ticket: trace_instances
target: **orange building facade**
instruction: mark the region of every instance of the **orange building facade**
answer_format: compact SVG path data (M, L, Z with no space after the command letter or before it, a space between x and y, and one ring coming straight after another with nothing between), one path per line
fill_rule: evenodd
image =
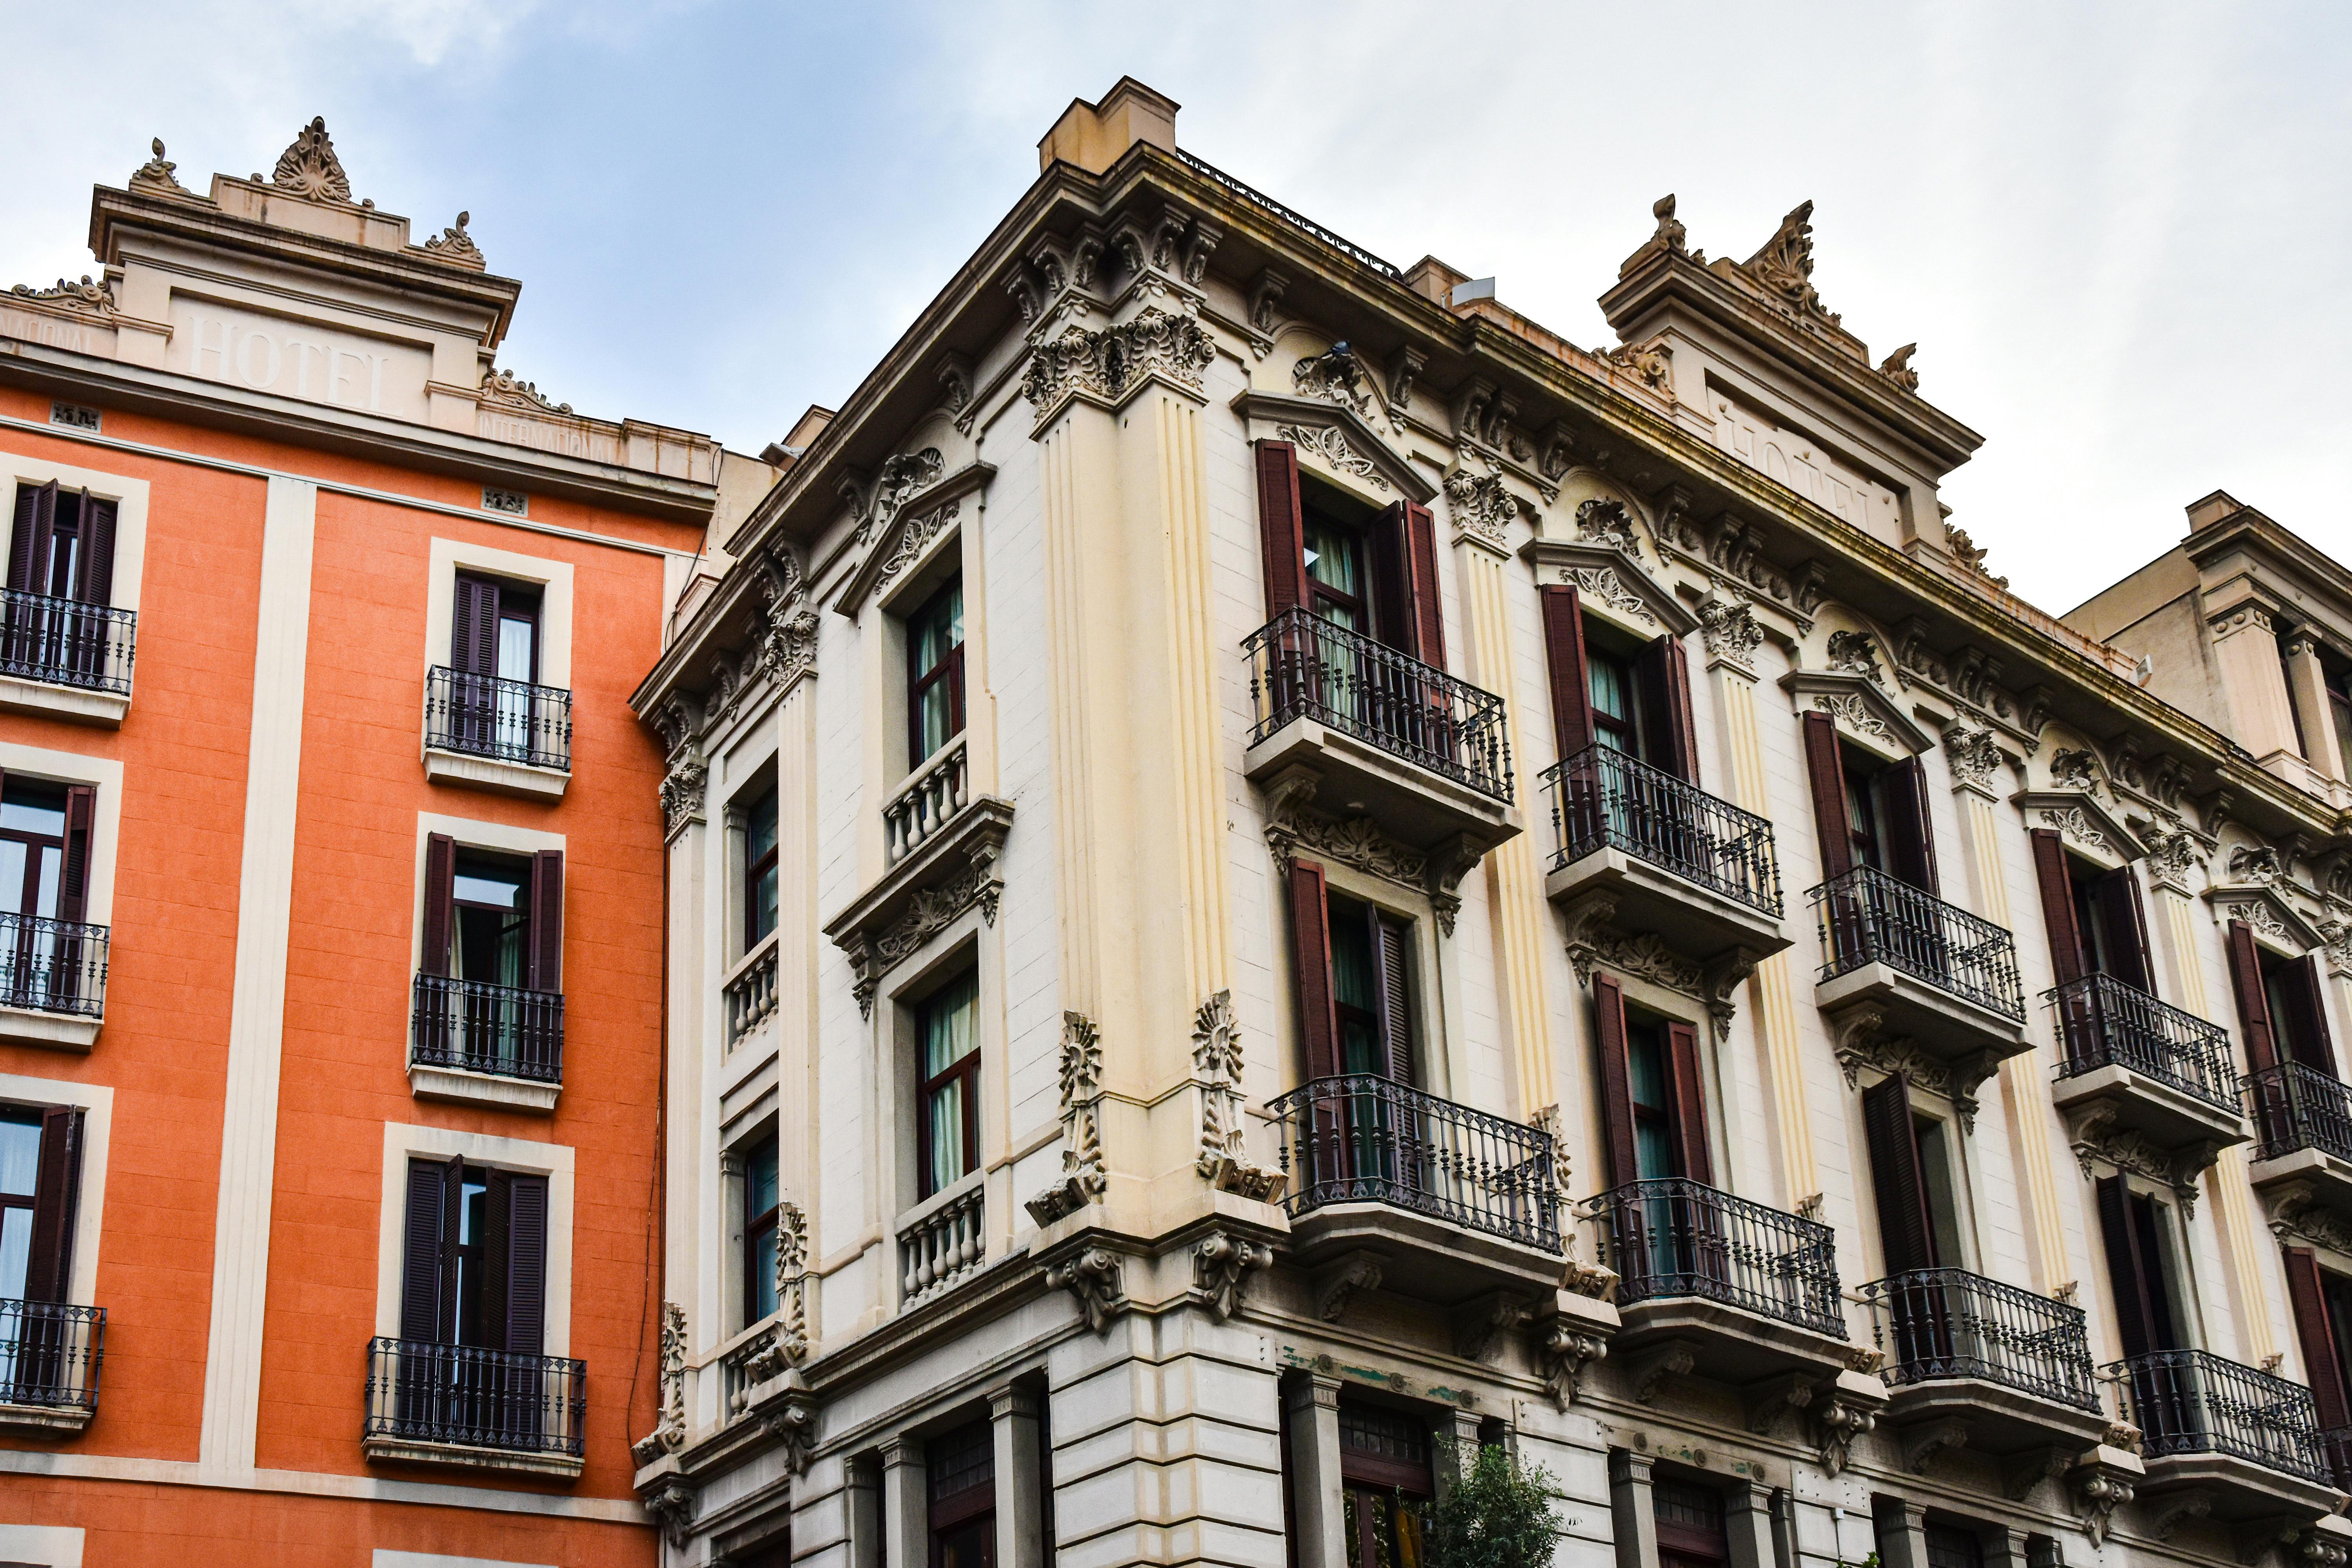
M163 154L92 202L97 280L0 294L0 473L12 533L0 625L0 1562L74 1566L210 1561L409 1567L653 1563L656 1541L630 1489L629 1435L655 1424L662 941L661 756L625 700L662 648L662 617L731 480L758 492L772 475L688 431L579 416L494 366L520 286L488 271L465 222L412 244L407 222L355 199L322 124L313 122L263 176L184 188Z

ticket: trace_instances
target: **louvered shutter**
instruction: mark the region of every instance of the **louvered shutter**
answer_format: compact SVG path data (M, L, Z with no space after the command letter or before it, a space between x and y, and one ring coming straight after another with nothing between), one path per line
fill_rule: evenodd
M77 1107L44 1108L26 1279L26 1300L63 1303L68 1300L71 1285L71 1262L80 1184L84 1112Z
M1612 975L1595 973L1592 984L1596 1013L1596 1037L1601 1089L1601 1104L1608 1184L1613 1189L1640 1179L1635 1137L1635 1117L1632 1094L1626 1024L1622 984Z
M505 1347L510 1352L526 1355L543 1355L545 1337L548 1212L548 1182L544 1175L515 1174L508 1178L511 1206L508 1242Z
M549 993L561 993L563 899L563 856L562 851L539 851L532 857L530 925L530 988Z
M1572 584L1546 584L1541 590L1540 598L1557 751L1563 760L1573 756L1592 743L1590 679L1586 658L1579 592Z
M454 923L454 837L436 833L428 837L425 858L421 963L422 973L444 977L451 973L451 950Z
M1332 984L1326 879L1321 867L1305 859L1293 860L1288 877L1294 942L1294 980L1307 1078L1331 1078L1339 1073L1336 1014Z
M1428 508L1408 501L1402 502L1407 565L1410 573L1410 596L1417 629L1418 658L1439 670L1447 668L1433 514Z
M465 1188L465 1169L462 1156L454 1156L440 1164L443 1175L442 1209L439 1236L439 1302L437 1337L441 1343L457 1343L458 1336L460 1258Z
M2036 827L2029 835L2056 984L2063 986L2082 977L2084 943L2077 919L2071 870L2059 830Z
M1668 1049L1675 1104L1676 1131L1682 1160L1682 1176L1711 1186L1713 1180L1704 1079L1699 1060L1697 1030L1690 1024L1674 1021L1667 1026Z
M1677 775L1696 786L1703 781L1692 701L1692 687L1686 647L1678 637L1666 638L1665 674L1668 685L1668 703L1678 761Z
M496 583L460 574L457 579L453 605L451 668L485 677L495 677L498 671L497 657L499 614L499 588Z
M85 492L81 504L80 533L82 552L78 596L85 603L102 605L110 604L118 507L117 501L89 496Z
M59 920L78 924L87 920L89 878L94 815L94 786L75 784L67 787L65 843L58 907Z
M2321 954L2312 952L2286 966L2281 973L2283 999L2293 1013L2290 1027L2291 1044L2298 1059L2332 1078L2338 1076L2332 1047L2332 1037L2325 999L2326 981Z
M2285 1274L2299 1342L2304 1355L2307 1382L2315 1401L2319 1425L2323 1432L2352 1426L2352 1393L2347 1388L2315 1252L2308 1247L2287 1247L2283 1249Z
M2117 979L2152 995L2155 991L2154 971L2150 959L2144 905L2137 879L2127 864L2102 875L2094 885L2096 909L2110 968Z
M1369 531L1371 578L1370 596L1374 606L1374 628L1380 639L1412 658L1420 659L1421 625L1415 610L1410 546L1403 501L1386 507Z
M13 591L46 595L49 586L44 574L50 556L59 485L53 480L40 486L20 486L10 546L8 586Z
M1892 1076L1863 1092L1861 1097L1886 1273L1890 1275L1935 1267L1937 1260L1906 1079Z
M1940 893L1933 831L1933 820L1927 799L1925 768L1921 758L1915 756L1888 769L1885 793L1892 829L1892 871L1898 877L1935 897Z
M1305 602L1307 593L1302 513L1296 448L1292 443L1265 439L1255 444L1267 615L1269 621Z
M1636 659L1635 680L1648 763L1687 782L1698 783L1697 757L1686 655L1679 640L1669 633L1647 643Z
M2232 986L2239 1013L2248 1069L2257 1073L2275 1065L2278 1058L2254 935L2247 922L2233 920L2228 923L2226 939Z
M477 1255L481 1261L482 1279L479 1300L481 1344L502 1349L508 1346L513 1177L508 1172L493 1169L485 1177L482 1233L477 1239Z
M1809 785L1811 795L1824 882L1835 880L1853 870L1850 816L1840 744L1832 718L1825 712L1811 711L1801 716Z
M2150 1273L2129 1214L2128 1194L2121 1176L2107 1176L2095 1182L2096 1201L2117 1315L2118 1335L2126 1358L2138 1357L2158 1348Z
M1413 1081L1413 1034L1408 980L1408 954L1409 925L1368 908L1378 982L1379 1019L1385 1059L1384 1076L1396 1082L1409 1084Z
M443 1238L447 1167L443 1163L412 1159L408 1164L404 1238L402 1300L400 1338L419 1343L437 1341L441 1316Z

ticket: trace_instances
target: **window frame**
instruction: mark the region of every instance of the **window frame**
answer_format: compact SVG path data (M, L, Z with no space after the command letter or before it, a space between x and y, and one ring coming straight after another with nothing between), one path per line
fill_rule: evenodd
M977 1173L982 1166L980 1120L981 1072L983 1053L980 1012L982 998L977 964L961 967L911 1004L916 1092L914 1109L917 1135L917 1201L926 1202ZM968 982L970 985L971 1048L935 1073L926 1071L926 1035L936 1008ZM960 1084L965 1167L944 1181L934 1182L931 1106L937 1094L958 1080Z
M904 618L908 772L918 769L964 733L968 721L963 665L965 644L963 630L962 573L953 572ZM950 595L955 599L956 640L930 667L917 668L923 631ZM933 686L943 682L947 685L949 727L938 748L926 752L923 738L923 701Z
M741 862L741 952L748 953L770 937L781 924L780 851L781 847L781 782L772 777L764 787L740 808L742 826ZM761 907L760 884L762 876L778 876L778 900L774 923L761 931L757 925ZM767 805L774 828L766 852L755 858L751 851L755 841L754 828L762 805Z
M740 1265L743 1274L742 1324L745 1329L773 1315L776 1309L760 1311L760 1256L761 1240L777 1237L782 1203L780 1130L772 1128L739 1144L741 1173L738 1203L741 1224ZM754 1162L763 1150L775 1163L775 1201L756 1215L751 1210L753 1189L752 1173ZM768 1272L772 1286L773 1267Z

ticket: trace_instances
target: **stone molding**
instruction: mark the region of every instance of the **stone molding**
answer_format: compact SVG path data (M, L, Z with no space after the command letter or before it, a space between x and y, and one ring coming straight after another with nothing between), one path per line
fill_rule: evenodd
M1089 1018L1075 1011L1065 1011L1061 1047L1059 1081L1064 1146L1062 1174L1056 1182L1025 1201L1024 1208L1041 1228L1100 1200L1108 1189L1108 1174L1099 1137L1102 1055L1098 1029Z

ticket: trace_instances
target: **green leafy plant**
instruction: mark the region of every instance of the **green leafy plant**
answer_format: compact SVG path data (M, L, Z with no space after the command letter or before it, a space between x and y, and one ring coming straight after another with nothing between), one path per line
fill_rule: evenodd
M1430 1568L1548 1568L1563 1529L1555 1505L1562 1496L1549 1473L1539 1466L1522 1466L1506 1448L1480 1446L1465 1475L1428 1510L1424 1530L1425 1553Z

